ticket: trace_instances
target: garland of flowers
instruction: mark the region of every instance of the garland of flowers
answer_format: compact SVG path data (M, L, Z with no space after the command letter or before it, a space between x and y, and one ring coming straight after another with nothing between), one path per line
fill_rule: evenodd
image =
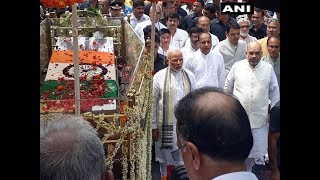
M152 92L152 86L153 86L152 82L152 78L151 77L148 81L147 88L148 99L147 100L147 109L146 124L146 128L144 132L145 134L145 136L144 136L146 139L141 140L146 143L144 147L146 146L146 148L145 148L147 152L146 155L146 161L144 161L148 164L144 165L146 166L146 172L145 175L147 176L142 179L152 179L151 173L151 169L152 151L152 118L151 114L152 110L152 99L153 101ZM148 161L149 163L147 163Z
M135 176L135 169L136 171L140 170L137 168L136 170L136 159L137 161L136 156L137 158L136 154L138 153L133 152L132 153L129 159L131 167L130 165L130 178L132 179L136 179ZM133 135L130 138L130 148L132 149L136 149L137 141L136 143L137 138L134 136L139 134L138 133L138 132L133 133L136 135L131 134Z
M40 0L41 3L47 8L55 8L59 9L63 8L67 6L71 6L75 3L80 3L84 1L85 0Z
M122 149L122 163L121 161L122 167L122 179L125 180L127 179L128 165L127 156L128 152L127 151L128 147L127 143L124 143Z
M144 129L143 134L143 138L141 139L142 143L142 149L146 152L141 160L141 167L146 167L142 169L146 170L142 173L142 179L151 179L151 161L152 155L151 157L152 149L152 143L151 126L152 122L151 118L152 106L152 81L151 68L151 64L152 64L150 56L148 56L145 60L147 63L147 72L145 75L145 89L144 87L145 93L145 112L145 124L143 128Z

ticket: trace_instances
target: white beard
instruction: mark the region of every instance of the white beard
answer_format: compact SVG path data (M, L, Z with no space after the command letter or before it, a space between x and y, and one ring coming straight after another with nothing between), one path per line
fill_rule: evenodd
M240 36L244 38L248 36L248 32L240 32Z

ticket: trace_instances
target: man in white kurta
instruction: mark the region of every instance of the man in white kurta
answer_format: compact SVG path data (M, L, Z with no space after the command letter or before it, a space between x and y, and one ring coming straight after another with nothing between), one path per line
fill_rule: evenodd
M240 26L240 39L244 41L248 44L251 42L257 41L257 38L250 35L249 34L250 22L248 18L245 18L243 17L239 19L238 18L237 22Z
M180 49L185 46L185 43L188 38L188 33L184 30L177 28L180 22L180 18L179 14L175 13L171 13L165 18L167 18L166 23L167 27L170 31L172 38L171 37L171 42L172 46L177 47Z
M212 45L212 50L219 42L219 40L217 36L213 34L212 34L209 32L210 28L210 20L209 18L205 16L202 16L198 18L197 27L199 27L203 29L205 33L206 32L209 33L211 35ZM187 42L186 40L186 45L190 45L190 38L188 38Z
M154 75L153 82L153 98L152 121L152 135L155 142L155 154L156 159L160 164L160 173L162 177L167 177L167 165L171 164L175 166L184 164L180 153L178 156L177 155L178 159L174 160L170 153L178 149L177 145L176 130L176 120L173 114L172 118L173 124L172 145L171 143L172 148L162 148L162 138L161 140L162 133L161 133L165 115L165 111L164 109L169 107L165 102L165 96L168 96L169 93L165 93L165 83L168 83L168 78L166 81L166 76L168 72L169 72L174 80L170 86L173 89L172 98L173 103L172 108L168 110L172 112L174 111L174 107L180 99L186 95L189 92L194 89L195 82L195 78L192 72L188 70L182 68L183 60L180 50L169 50L167 56L169 66L166 68L159 71ZM184 79L190 79L187 81ZM187 90L186 87L190 87Z
M198 27L193 27L191 28L190 28L188 33L189 35L189 37L190 45L186 45L182 48L180 50L182 53L184 61L183 66L184 68L185 66L188 58L192 57L194 52L196 52L199 48L199 37L200 33L204 32L204 30L202 28Z
M145 40L143 30L145 27L152 24L151 19L144 21L137 24L134 30L138 36L143 42L144 44ZM156 6L155 17L155 26L158 30L159 32L162 28L166 29L167 27L161 23L159 21L160 16L162 12L162 10L161 6L157 4ZM151 5L149 16L152 17L152 7Z
M185 68L191 71L195 75L196 81L196 88L200 88L206 86L210 86L214 87L223 88L225 79L225 70L224 63L222 55L218 52L211 50L212 43L210 34L204 32L199 35L199 48L187 61Z
M166 56L167 56L167 51L170 50L181 49L178 47L174 46L173 42L172 44L171 41L172 43L172 38L171 33L169 29L162 29L159 31L160 35L160 45L158 51L158 53L163 55Z
M233 21L228 23L227 24L226 39L218 43L218 44L214 49L214 51L219 51L222 55L224 59L225 71L226 69L225 75L227 76L233 64L238 61L242 60L246 58L246 53L247 43L242 40L240 40L240 27L238 23Z
M268 109L269 103L271 100L270 106L273 107L280 99L279 87L275 73L271 65L265 61L261 61L262 51L261 45L257 42L252 42L248 45L246 59L234 63L226 79L224 89L237 97L246 111L248 115L252 131L254 142L253 147L246 163L247 171L251 171L254 164L263 165L265 164L263 156L267 153L268 135Z
M134 1L133 4L133 12L130 16L129 21L127 16L124 18L129 22L134 30L137 24L145 21L150 19L150 17L148 15L144 14L145 7L144 2L140 1Z

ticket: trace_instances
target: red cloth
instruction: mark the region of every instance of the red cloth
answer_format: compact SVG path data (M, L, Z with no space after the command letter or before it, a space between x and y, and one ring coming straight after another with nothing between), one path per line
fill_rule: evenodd
M171 179L171 174L174 166L172 165L167 165L167 176L169 180Z

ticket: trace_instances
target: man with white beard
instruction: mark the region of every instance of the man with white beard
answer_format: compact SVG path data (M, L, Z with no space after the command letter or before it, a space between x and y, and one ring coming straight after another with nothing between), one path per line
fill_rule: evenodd
M178 50L169 50L167 56L168 67L161 70L156 73L153 78L153 93L152 116L152 138L155 142L155 156L157 161L159 161L161 179L167 179L167 176L170 176L170 171L166 171L168 166L178 166L183 165L183 161L181 156L181 152L177 152L176 156L172 156L171 152L178 150L177 144L176 127L176 119L174 115L174 108L178 101L188 94L191 90L195 89L195 78L192 72L183 68L183 60L182 53Z
M240 26L240 39L244 41L248 44L251 42L257 41L257 38L250 35L249 36L250 22L247 18L239 18L241 19L237 19L239 20L237 21Z

